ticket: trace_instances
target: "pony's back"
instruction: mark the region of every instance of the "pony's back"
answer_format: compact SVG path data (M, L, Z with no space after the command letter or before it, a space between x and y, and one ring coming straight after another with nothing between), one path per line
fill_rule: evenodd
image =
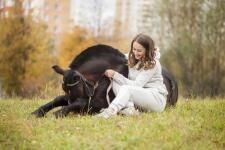
M107 45L100 44L98 45L92 46L88 48L83 51L77 56L74 59L69 66L71 69L75 69L82 65L84 63L90 60L95 59L109 59L106 61L114 61L111 63L119 63L123 64L126 63L126 59L124 54L123 54L118 50L112 47Z

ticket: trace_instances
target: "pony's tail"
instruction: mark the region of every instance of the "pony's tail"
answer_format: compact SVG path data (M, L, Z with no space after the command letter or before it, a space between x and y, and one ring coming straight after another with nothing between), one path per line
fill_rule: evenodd
M162 73L164 80L164 84L165 82L168 91L167 102L167 106L175 106L177 102L178 98L178 85L175 79L171 73L164 68L162 69Z
M178 99L178 86L176 81L174 80L176 79L172 80L171 81L171 87L172 91L171 89L171 95L170 100L169 100L171 105L175 106L176 103Z

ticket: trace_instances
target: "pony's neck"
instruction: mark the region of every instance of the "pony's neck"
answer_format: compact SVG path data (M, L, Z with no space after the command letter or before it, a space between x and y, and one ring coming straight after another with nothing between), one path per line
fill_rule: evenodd
M93 73L81 71L78 70L86 79L87 80L93 84L93 85L97 83L101 78L104 74L103 73L101 74L97 73L99 74L95 73Z

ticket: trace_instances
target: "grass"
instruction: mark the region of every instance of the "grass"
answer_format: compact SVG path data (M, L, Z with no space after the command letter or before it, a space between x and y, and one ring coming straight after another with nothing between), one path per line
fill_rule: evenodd
M195 150L220 149L225 149L225 99L220 99L212 100L208 99L204 100L192 100L187 101L180 99L176 107L168 109L162 113L144 113L137 117L128 117L118 116L108 120L100 119L93 116L83 116L72 114L65 118L60 119L56 119L52 116L52 112L49 112L45 118L37 119L29 115L34 109L47 102L47 100L28 100L9 99L5 100L0 100L0 150L17 149L39 149L47 150L58 149L108 149L144 149L160 149L164 150L185 149Z

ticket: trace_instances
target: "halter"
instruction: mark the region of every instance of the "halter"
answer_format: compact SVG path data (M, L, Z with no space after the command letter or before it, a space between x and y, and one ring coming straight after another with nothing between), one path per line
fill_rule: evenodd
M77 82L70 84L69 83L65 85L71 87L76 85L81 81L77 81Z
M86 78L85 76L78 71L74 71L76 74L80 76L80 80L75 82L76 83L72 83L64 84L68 87L72 87L75 86L81 81L82 81L84 86L85 86L85 90L87 90L86 93L89 98L88 109L88 113L91 108L89 110L90 101L91 101L93 96L94 96L95 91L99 84L99 82L103 76L103 74L98 81L94 84L87 79ZM112 87L112 81L110 78L110 84L107 89L106 97L108 105L110 104L109 94L108 96L108 94L110 90ZM87 85L91 85L93 90L91 90L90 86ZM69 93L70 95L70 90Z
M99 80L94 84L87 79L78 71L73 71L78 75L79 75L80 78L79 81L74 82L76 83L70 83L64 84L68 87L71 87L76 86L81 80L83 83L83 84L88 91L90 93L86 93L88 94L88 97L92 97L94 94L95 89L99 86L98 85ZM94 89L92 93L91 90L89 86L87 85L91 85L93 88Z

